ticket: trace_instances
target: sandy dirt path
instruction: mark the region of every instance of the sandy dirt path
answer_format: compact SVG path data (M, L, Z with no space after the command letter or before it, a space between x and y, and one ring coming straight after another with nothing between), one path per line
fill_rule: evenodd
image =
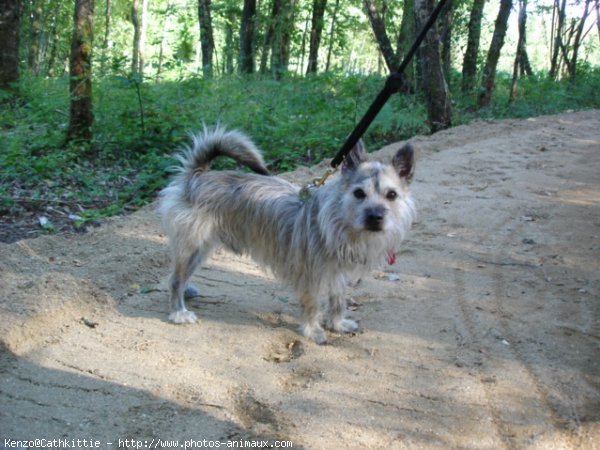
M419 206L419 217L396 263L366 278L349 293L359 304L349 313L362 327L355 335L329 334L329 345L316 346L296 333L300 309L290 292L248 259L221 252L193 277L204 295L190 305L200 318L198 325L176 326L168 323L166 283L168 265L166 243L151 207L80 236L49 236L0 246L0 449L7 439L59 438L99 440L101 448L149 447L161 440L238 442L257 439L286 440L303 449L389 449L412 448L511 449L600 449L600 110L521 120L480 122L412 140L419 152L413 191ZM285 175L300 183L321 172L315 167ZM374 153L381 159L390 158L400 143Z

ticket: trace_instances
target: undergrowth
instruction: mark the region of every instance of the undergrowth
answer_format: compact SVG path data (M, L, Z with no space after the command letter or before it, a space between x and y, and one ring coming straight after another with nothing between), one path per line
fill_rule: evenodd
M94 141L90 148L64 143L68 118L68 78L49 79L24 77L21 84L21 96L16 102L0 104L0 214L6 217L19 208L45 205L60 207L69 214L77 225L96 219L136 209L154 199L157 192L167 181L174 151L187 137L187 133L216 123L243 130L263 149L266 162L274 172L286 171L333 156L383 85L383 78L376 76L341 76L326 74L305 78L290 78L280 81L253 78L189 79L176 82L143 82L135 77L109 76L94 80ZM540 76L520 79L517 100L507 102L510 85L509 76L500 74L492 106L479 110L474 107L474 96L453 95L454 124L466 123L477 117L496 118L527 117L569 110L599 107L600 75L598 70L584 68L576 82L555 82ZM427 113L422 99L415 95L395 95L386 105L364 138L371 149L418 134L427 134ZM231 167L231 162L219 161L218 167Z

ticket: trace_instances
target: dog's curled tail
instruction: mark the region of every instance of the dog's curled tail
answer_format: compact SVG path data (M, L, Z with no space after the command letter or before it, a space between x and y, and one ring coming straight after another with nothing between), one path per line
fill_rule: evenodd
M188 172L200 172L207 171L210 167L211 161L217 157L222 156L227 156L235 160L258 174L267 175L271 175L265 165L260 150L255 146L248 136L236 130L228 130L222 126L218 126L213 129L204 128L202 132L196 133L191 135L192 141L192 145L185 148L178 158L181 162L183 171Z

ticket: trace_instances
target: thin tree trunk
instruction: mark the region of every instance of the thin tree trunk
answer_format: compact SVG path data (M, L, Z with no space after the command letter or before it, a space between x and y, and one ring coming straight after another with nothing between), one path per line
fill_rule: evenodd
M523 48L520 57L519 64L521 75L533 76L533 71L529 59L526 47L526 34L524 37Z
M103 43L103 49L108 49L109 45L110 34L111 14L111 0L106 0L105 11L105 29Z
M141 11L140 8L140 0L133 0L132 7L132 23L134 27L134 36L131 73L136 73L143 74L144 68L144 51L147 29L147 18L148 0L141 0Z
M266 73L267 69L267 65L269 58L270 53L272 53L277 21L279 20L279 16L281 7L281 0L272 0L271 16L270 17L265 35L262 52L260 66L260 73Z
M313 0L313 6L311 24L311 28L309 46L309 55L308 60L307 73L316 73L318 70L318 54L321 41L322 32L324 27L324 16L327 0Z
M92 108L92 55L93 33L94 0L75 0L74 25L74 32L72 40L70 59L70 118L67 133L67 141L80 140L88 142L92 139L92 127L94 120L94 116Z
M167 41L169 25L170 25L170 20L174 7L173 0L169 0L167 7L165 11L165 17L163 22L162 33L161 41L159 49L159 54L157 71L156 78L156 82L160 82L164 61L164 51L167 46L168 42Z
M336 0L333 11L332 16L331 24L329 32L329 41L325 72L329 72L331 65L331 58L333 50L335 29L336 29L337 16L339 11L339 6L340 0Z
M55 64L59 41L58 28L58 22L59 18L58 15L60 11L56 10L53 16L50 35L50 48L46 71L47 76L51 77L54 76L54 64Z
M517 89L519 72L519 68L522 62L525 42L526 30L527 8L527 0L519 0L520 8L519 6L518 27L518 39L514 63L509 101L511 102L515 100L517 96Z
M398 38L398 46L397 51L394 51L386 31L385 25L384 14L386 11L386 4L384 4L384 10L381 12L378 11L374 0L363 0L372 28L374 34L380 50L380 55L382 56L389 73L395 72L399 65L402 48L411 45L408 41L404 42L406 36L402 35L402 23L401 25ZM411 90L411 86L407 84L404 73L401 74L402 80L402 86L401 90L404 92ZM414 5L413 0L407 0L405 3L405 11L414 11ZM414 23L414 15L412 15L412 21Z
M483 72L482 87L478 102L479 107L484 107L490 105L491 98L495 83L496 69L501 50L503 46L507 28L508 20L511 10L512 4L512 0L501 0L499 12L496 21L493 35L485 66Z
M550 79L556 79L559 70L559 57L562 44L562 37L564 29L564 25L566 14L566 0L562 0L559 4L559 0L555 0L553 17L555 14L556 18L553 22L554 40L553 41L551 63L549 74ZM555 21L556 25L554 26Z
M110 34L111 16L111 0L106 0L104 14L105 23L104 34L101 48L102 50L102 55L100 61L100 65L101 73L104 73L106 65L108 61L108 54Z
M198 9L200 32L200 36L202 55L202 70L204 78L211 78L213 75L213 65L214 43L211 14L211 0L198 0Z
M594 2L596 5L596 28L598 31L598 39L600 42L600 1L598 0L597 0Z
M386 31L384 20L378 10L374 0L363 0L366 12L368 17L376 40L380 51L390 72L395 71L398 65L396 55L392 47L391 42Z
M201 46L200 41L199 39L196 43L195 47L194 62L194 67L195 67L194 71L197 76L201 75L200 74L201 66L200 60L201 56Z
M450 76L451 64L452 42L452 28L453 22L454 2L450 1L445 7L440 18L440 26L438 27L442 44L441 55L444 74L446 79Z
M550 63L551 67L549 71L549 77L552 70L552 63L554 52L555 34L556 16L557 10L556 6L557 4L556 0L553 4L551 21L550 36L549 40L550 52L549 51L550 59Z
M256 15L257 7L256 0L244 0L240 30L239 63L239 73L251 74L255 71L254 52L254 40L256 20Z
M234 33L234 24L237 18L237 13L236 8L232 6L233 7L227 7L223 13L225 21L224 27L225 29L225 38L222 52L223 56L222 66L222 74L232 75L234 71L234 56L237 54L236 49Z
M284 73L288 71L289 63L290 63L291 51L292 33L294 29L295 12L296 0L287 0L285 3L286 7L284 11L285 13L283 18L281 38L281 66L277 72L277 76L278 78Z
M468 30L467 47L464 55L462 73L462 84L461 88L463 93L467 93L472 91L475 85L477 72L477 62L479 51L479 46L483 13L483 9L485 4L485 0L474 0L470 15Z
M42 30L42 0L33 0L31 3L32 8L31 13L31 21L30 40L28 52L28 66L35 75L39 74L40 68L40 58Z
M140 23L140 32L139 55L139 67L138 72L143 75L144 71L145 61L145 49L147 34L148 12L148 0L142 0L142 11Z
M404 0L403 7L402 18L398 35L397 44L397 60L401 61L410 48L416 37L415 21L414 0ZM405 87L407 92L412 92L416 89L415 82L416 77L415 70L415 60L413 59L406 68L403 74L405 82Z
M578 57L578 53L582 40L583 31L585 24L586 20L590 13L590 0L585 0L585 4L583 13L576 30L574 41L572 47L572 51L570 60L568 64L570 68L569 73L571 81L574 81L576 76L577 61Z
M424 94L427 102L429 124L431 132L435 132L450 127L451 123L452 112L448 87L444 75L440 52L440 37L435 26L427 33L421 52ZM433 9L433 1L429 0L415 0L415 13L417 28L421 30L429 18Z
M523 37L521 50L519 58L519 64L521 76L533 76L533 71L529 59L527 51L527 38L526 25L527 13L525 9L523 21L525 21L523 24ZM526 8L527 5L527 0L521 0L524 4Z
M131 21L134 28L133 44L132 53L131 72L135 73L139 72L140 68L140 59L141 31L141 22L139 6L140 0L132 0Z
M302 35L300 54L300 60L297 66L297 70L295 71L299 74L302 74L304 67L304 63L306 55L306 44L307 36L309 32L308 27L309 29L309 16L310 15L306 14L303 32Z
M0 42L3 42L0 46L0 89L15 93L17 92L17 84L19 80L19 43L21 11L21 0L4 0L3 6L0 10Z
M288 70L291 40L291 34L293 25L295 0L283 0L280 5L279 14L276 16L275 29L271 55L271 71L274 75L276 79L280 79L284 73Z

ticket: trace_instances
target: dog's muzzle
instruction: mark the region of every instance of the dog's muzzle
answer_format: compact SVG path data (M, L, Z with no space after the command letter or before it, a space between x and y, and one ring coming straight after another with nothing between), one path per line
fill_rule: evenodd
M375 232L382 231L383 229L385 214L385 207L378 207L370 208L366 210L366 215L364 224L366 230Z

